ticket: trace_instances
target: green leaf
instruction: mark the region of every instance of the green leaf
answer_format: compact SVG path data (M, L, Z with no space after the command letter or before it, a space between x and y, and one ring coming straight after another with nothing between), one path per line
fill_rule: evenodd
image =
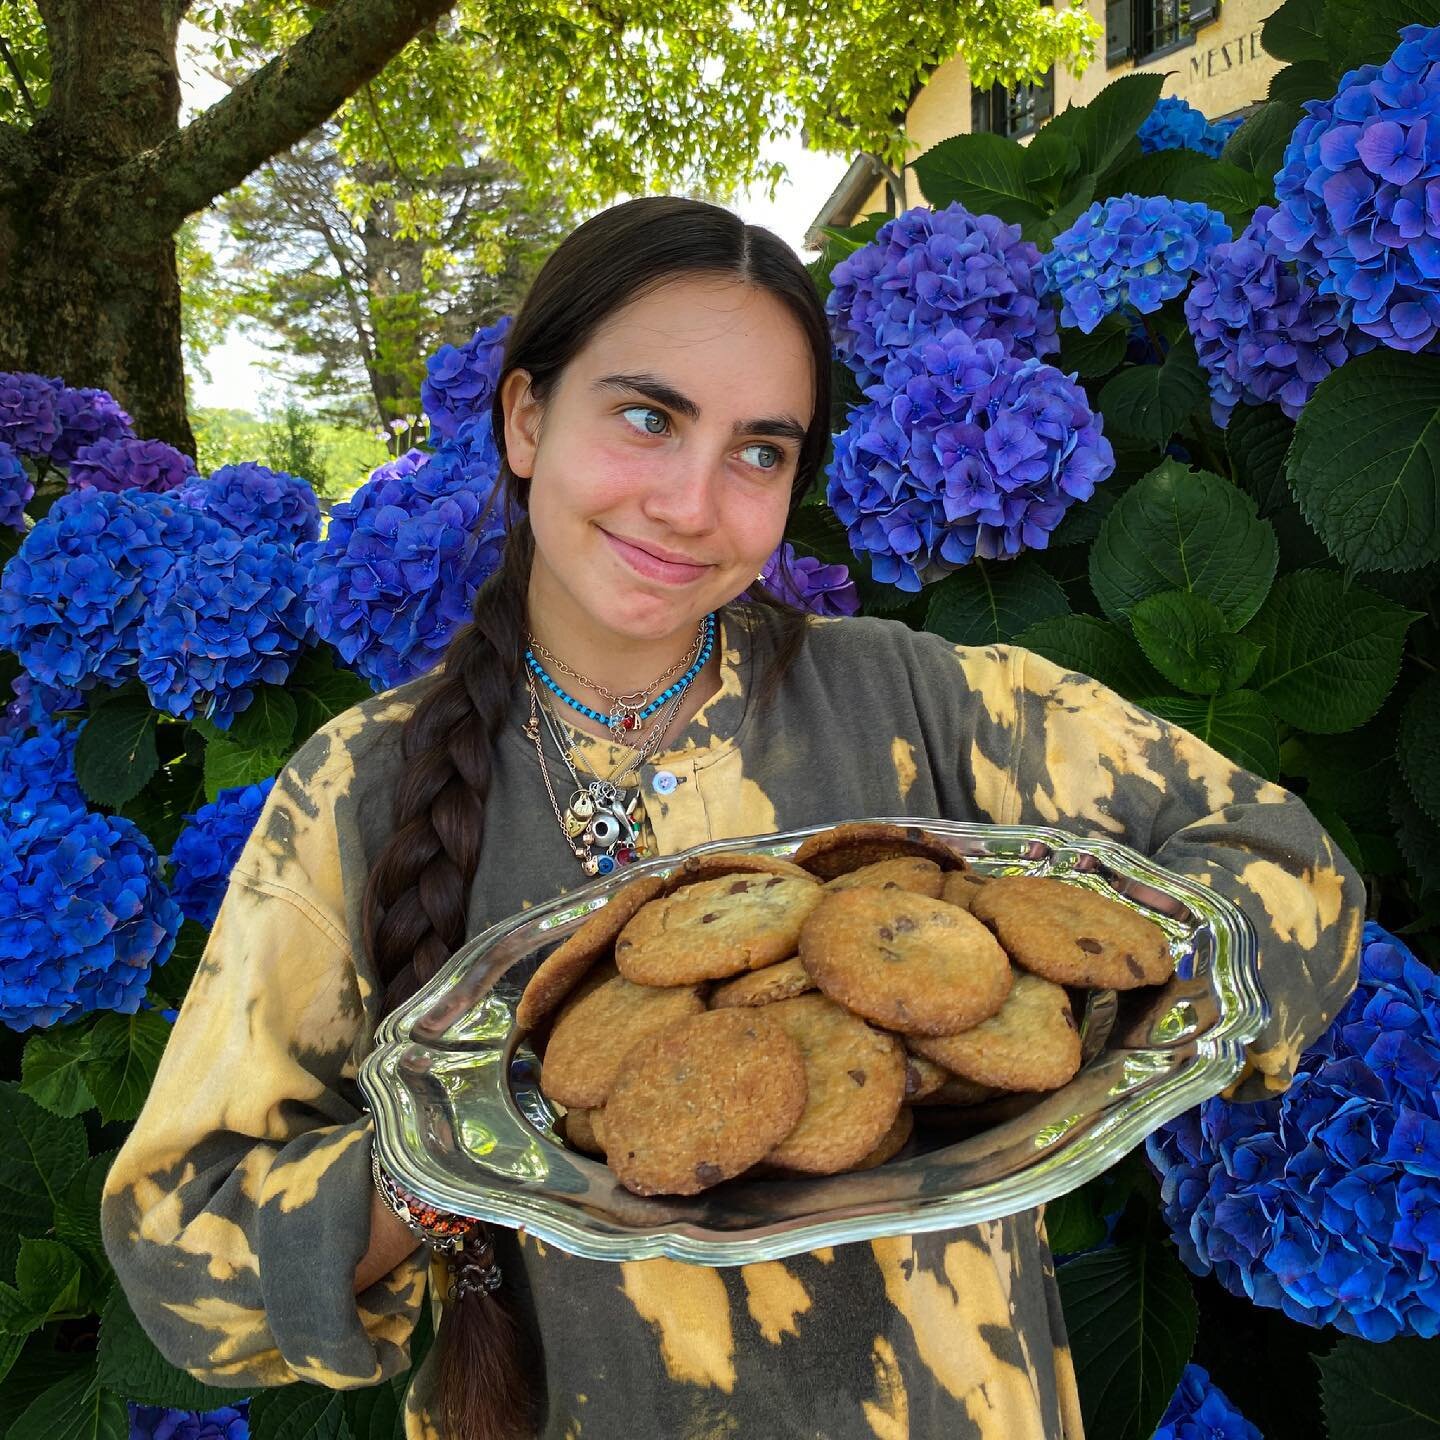
M932 587L925 627L956 644L981 645L1007 642L1035 622L1070 613L1063 589L1032 554L1027 554L1010 561L975 560Z
M1069 196L1053 211L1040 219L1021 222L1022 236L1043 249L1048 248L1059 234L1070 227L1089 206L1094 198L1094 182L1089 176L1080 178Z
M23 1302L44 1320L73 1316L83 1312L79 1304L82 1280L80 1257L63 1242L42 1238L22 1239L16 1267L16 1287Z
M1196 151L1177 148L1146 153L1111 171L1103 183L1097 187L1096 198L1101 199L1128 193L1143 197L1169 194L1173 181L1201 158Z
M1245 121L1228 139L1220 157L1226 163L1237 166L1270 182L1282 166L1284 151L1295 127L1303 116L1300 106L1273 99L1265 104Z
M297 746L312 735L327 722L375 694L368 682L352 671L338 667L334 664L334 652L327 646L307 651L288 682L286 690L293 697L297 712L294 741Z
M1057 1256L1071 1255L1094 1248L1106 1237L1106 1225L1094 1202L1094 1192L1089 1184L1061 1196L1046 1205L1044 1215L1046 1235L1053 1254Z
M187 919L182 922L174 947L165 962L152 972L150 990L157 1001L164 1002L160 1008L180 1008L202 958L210 930L193 920Z
M1061 350L1056 365L1066 373L1077 372L1083 378L1096 378L1107 375L1119 365L1124 358L1128 342L1129 322L1120 315L1113 313L1104 318L1094 331L1087 334L1070 326L1061 331Z
M1016 639L1017 644L1042 656L1069 671L1086 675L1132 701L1155 694L1163 688L1163 681L1127 633L1106 621L1087 615L1071 615L1039 622L1023 631Z
M23 1094L16 1082L0 1082L0 1230L22 1236L32 1236L50 1229L57 1206L71 1180L86 1163L87 1149L84 1125L78 1120L55 1117Z
M83 1079L83 1067L90 1054L89 1032L93 1021L87 1020L32 1032L26 1043L22 1061L22 1090L44 1108L61 1117L77 1116L94 1107L95 1103Z
M1201 157L1175 177L1169 193L1176 199L1200 202L1223 214L1237 235L1244 227L1257 207L1274 200L1271 180L1221 160Z
M1208 381L1196 358L1193 343L1188 338L1172 347L1162 365L1140 364L1123 369L1106 383L1098 398L1108 429L1113 425L1162 449L1189 414L1208 398Z
M1015 141L986 132L956 135L938 144L912 162L912 168L929 203L938 210L958 201L974 214L992 214L1009 223L1043 219L1049 210L1027 177L1022 147Z
M5 1440L128 1440L130 1426L127 1405L118 1395L99 1386L93 1366L64 1378L40 1394L6 1432Z
M157 771L159 762L155 744L156 714L147 699L133 695L106 704L87 718L76 743L75 772L82 790L97 805L117 807L136 796Z
M1396 842L1406 863L1418 879L1418 895L1440 892L1440 828L1417 803L1403 780L1397 778L1392 785L1390 796L1390 810L1396 834Z
M268 750L242 746L228 739L218 738L207 740L205 755L205 791L207 800L214 801L222 789L258 783L277 774L289 758L290 750Z
M252 702L245 710L236 715L226 736L229 742L246 749L290 752L293 748L297 717L297 703L286 690L274 685L263 685L256 688Z
M80 1371L94 1369L90 1354L54 1350L55 1330L38 1332L26 1340L23 1349L0 1385L0 1440L7 1440L14 1423L37 1397L62 1380Z
M1099 177L1117 160L1152 110L1164 83L1164 75L1139 72L1123 76L1112 82L1082 108L1073 123L1072 137L1081 152L1081 172ZM921 178L926 194L931 193Z
M1321 382L1302 412L1289 455L1287 478L1306 518L1338 560L1356 570L1410 570L1440 558L1440 357L1403 354L1383 348L1352 359Z
M1330 52L1323 28L1325 0L1286 0L1263 23L1262 44L1266 52L1277 59L1288 61L1330 61Z
M1149 1440L1176 1388L1193 1347L1197 1328L1197 1310L1186 1274L1170 1249L1154 1236L1079 1257L1059 1269L1057 1275L1077 1378L1085 1433L1109 1440Z
M4 1381L19 1358L26 1344L27 1336L18 1334L0 1334L0 1384ZM3 1406L6 1398L3 1389L0 1389L0 1416L3 1417ZM0 1417L0 1436L4 1434L4 1420Z
M257 1392L252 1399L249 1415L251 1440L355 1440L346 1417L342 1393L306 1384L295 1384Z
M1245 630L1246 636L1265 648L1251 682L1280 718L1304 731L1327 733L1354 729L1376 713L1397 680L1406 631L1419 615L1358 585L1347 586L1340 575L1325 570L1307 570L1280 577L1261 611Z
M108 1271L109 1264L103 1245L100 1227L100 1205L105 1179L117 1152L113 1150L89 1158L84 1166L71 1180L57 1203L54 1221L54 1234L101 1273Z
M404 1403L405 1389L410 1377L406 1373L384 1384L368 1386L345 1392L343 1396L345 1417L355 1440L404 1440Z
M209 1386L167 1361L142 1328L119 1285L109 1295L99 1322L98 1370L100 1383L125 1395L136 1403L185 1409L207 1410L234 1404L248 1392L244 1390Z
M140 1113L171 1031L170 1023L154 1010L142 1010L132 1015L109 1012L101 1016L92 1033L91 1056L84 1068L85 1081L95 1098L105 1124L117 1120L134 1120Z
M1291 496L1285 470L1285 458L1295 430L1294 423L1276 406L1239 405L1232 413L1225 435L1226 451L1238 483L1256 502L1259 514L1265 518L1290 502Z
M1183 728L1240 765L1267 779L1276 779L1279 773L1279 736L1274 715L1263 698L1254 691L1242 689L1204 698L1160 696L1141 703L1155 714Z
M1407 702L1401 718L1398 749L1400 771L1414 798L1431 820L1440 823L1440 675L1430 674L1416 689Z
M1129 612L1132 629L1148 659L1176 688L1200 695L1211 695L1238 688L1253 673L1261 648L1245 638L1229 632L1224 616L1210 601L1185 591L1166 591L1143 599Z
M1288 65L1272 77L1267 94L1269 100L1298 108L1308 100L1322 98L1334 93L1338 76L1330 62L1319 60L1306 60Z
M1437 1347L1433 1341L1403 1335L1379 1345L1344 1335L1328 1354L1317 1355L1327 1433L1338 1440L1440 1440L1440 1366L1436 1365Z
M1236 487L1208 472L1191 470L1169 458L1130 489L1112 509L1090 553L1090 577L1097 600L1110 617L1122 620L1139 600L1161 591L1179 589L1202 596L1215 604L1233 629L1243 626L1261 606L1273 580L1278 558L1275 537L1270 525L1256 516L1254 502Z
M1049 194L1061 187L1078 170L1081 159L1078 150L1066 134L1047 125L1035 134L1028 145L1021 147L1021 159L1026 181L1036 193Z

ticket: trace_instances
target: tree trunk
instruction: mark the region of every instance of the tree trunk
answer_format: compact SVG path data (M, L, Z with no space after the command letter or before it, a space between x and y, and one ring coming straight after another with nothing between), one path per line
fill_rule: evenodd
M37 0L51 52L51 101L27 132L0 123L0 370L29 370L60 377L67 385L104 387L132 414L138 435L166 440L193 455L194 444L186 412L175 235L184 220L327 118L420 30L452 7L454 0L336 0L305 37L184 128L180 128L176 36L188 0Z

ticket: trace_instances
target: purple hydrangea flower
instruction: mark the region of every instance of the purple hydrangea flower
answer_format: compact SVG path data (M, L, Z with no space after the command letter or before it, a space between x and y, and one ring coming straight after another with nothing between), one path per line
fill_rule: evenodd
M799 556L788 542L783 541L763 567L759 579L774 595L798 607L823 616L852 616L859 612L861 598L845 564L826 564L811 556ZM790 573L790 584L781 568L782 555Z
M60 434L60 423L56 411L60 382L31 373L15 372L0 372L0 440L22 456L46 457Z
M400 479L414 474L430 460L432 452L412 447L403 454L383 463L374 470L369 478L373 482L388 479Z
M129 819L84 810L47 807L26 823L0 825L0 1022L16 1030L48 1026L100 1008L133 1015L140 1008L153 968L168 958L182 922L182 913L161 884L158 857L145 835Z
M1305 102L1305 116L1295 128L1274 183L1279 206L1268 224L1287 254L1310 271L1320 293L1338 299L1344 320L1390 347L1411 353L1431 346L1440 330L1440 155L1428 131L1440 121L1440 29L1411 25L1400 30L1401 42L1384 66L1366 65L1346 72L1333 98Z
M26 823L40 815L86 808L88 803L75 776L74 759L76 743L84 722L72 727L63 721L47 719L36 726L0 734L0 813L4 824L13 826Z
M274 783L274 776L255 784L220 789L216 799L183 816L183 826L169 858L175 870L170 891L186 917L208 928L213 924L230 877L230 873L256 823Z
M68 471L67 482L72 489L87 486L106 491L132 490L159 493L176 490L194 475L194 465L190 458L162 441L127 438L103 438L79 449Z
M1095 203L1058 237L1044 259L1045 293L1062 297L1061 324L1091 333L1105 316L1126 306L1141 314L1153 313L1185 290L1213 246L1230 240L1233 234L1223 216L1200 203L1127 194Z
M961 331L951 331L888 362L882 381L865 389L870 403L851 409L848 428L836 438L827 491L829 503L846 526L854 553L870 555L874 579L912 591L979 556L986 559L1010 557L1027 548L1042 548L1072 502L1087 499L1114 468L1113 450L1079 383L1038 359L1018 360L997 340L972 341Z
M1162 1174L1162 1210L1186 1265L1197 1274L1213 1273L1228 1290L1312 1326L1328 1325L1379 1342L1406 1333L1428 1338L1440 1333L1440 977L1372 921L1365 926L1358 987L1326 1034L1307 1050L1286 1093L1259 1104L1235 1104L1216 1098L1166 1124L1147 1139L1147 1152Z
M1275 208L1262 205L1238 240L1214 247L1185 300L1185 311L1201 364L1208 373L1215 424L1225 428L1236 403L1257 404L1273 401L1290 417L1295 419L1321 380L1353 355L1374 347L1374 338L1349 329L1340 318L1338 300L1320 293L1285 260L1267 225Z
M60 434L51 444L47 457L57 465L68 467L76 458L80 450L102 440L116 441L134 437L133 421L108 392L101 389L68 387L54 380L56 388L55 414L60 427Z
M1211 1382L1208 1372L1200 1366L1192 1363L1186 1366L1181 1381L1151 1440L1263 1440L1261 1432L1237 1410L1221 1390Z
M24 507L34 493L34 485L25 467L12 447L0 440L0 525L19 530L25 529L27 524Z
M33 678L46 686L87 691L98 685L118 686L137 674L140 624L156 587L181 555L223 533L218 522L176 504L168 495L84 489L61 495L0 573L0 645L13 650Z
M1147 153L1172 149L1189 149L1213 158L1218 158L1228 138L1241 123L1240 119L1211 123L1200 110L1179 97L1161 97L1137 132L1142 152Z
M435 432L446 440L454 439L465 421L489 417L493 397L504 363L504 341L512 323L512 316L506 315L492 325L478 330L463 346L442 345L427 361L427 376L421 387L422 405Z
M317 539L320 531L320 506L312 486L301 477L275 471L254 461L220 467L209 478L189 484L180 497L182 503L203 511L240 535L255 535L282 545L296 545Z
M291 548L254 535L226 533L181 553L157 585L138 631L139 675L157 709L181 718L207 717L223 731L252 703L256 684L284 684L293 669L309 630L304 590L305 573Z
M957 328L974 339L997 339L1019 358L1045 355L1059 349L1054 310L1037 299L1042 263L1037 247L1021 238L1019 225L1008 225L993 215L973 215L957 202L940 211L918 206L884 223L874 240L843 260L830 272L834 287L825 301L837 352L863 383L879 380L888 359L921 342Z
M333 507L325 539L299 548L298 558L309 569L308 596L315 633L336 648L345 663L367 678L377 690L392 687L433 669L457 627L469 620L474 591L501 563L506 523L498 496L481 526L481 514L495 487L500 465L487 414L468 422L420 468L404 476L383 465L350 499Z
M129 1440L249 1440L248 1400L241 1400L235 1405L204 1412L143 1405L128 1401L130 1420ZM161 1012L171 1019L176 1012Z

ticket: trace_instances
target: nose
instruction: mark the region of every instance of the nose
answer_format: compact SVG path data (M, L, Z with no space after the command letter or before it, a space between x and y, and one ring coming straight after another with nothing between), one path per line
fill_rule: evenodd
M646 491L642 509L648 519L678 534L695 536L709 533L717 527L719 486L724 483L724 457L712 454L699 445L685 448Z

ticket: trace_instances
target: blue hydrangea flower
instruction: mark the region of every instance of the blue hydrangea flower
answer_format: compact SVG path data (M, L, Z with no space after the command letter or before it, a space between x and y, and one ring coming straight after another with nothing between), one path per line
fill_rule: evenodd
M208 479L192 482L180 495L181 502L204 512L241 535L255 535L276 543L292 546L317 539L320 531L320 505L312 486L303 479L251 461L218 468Z
M1305 102L1305 115L1293 132L1274 184L1279 205L1269 227L1289 255L1313 272L1321 294L1337 298L1346 321L1390 347L1412 352L1430 347L1440 329L1440 167L1440 151L1429 141L1429 128L1440 121L1440 29L1411 25L1400 30L1401 42L1384 66L1366 65L1346 72L1333 98Z
M1174 149L1189 149L1213 158L1218 158L1227 140L1242 121L1236 119L1212 124L1201 111L1179 97L1161 97L1137 132L1143 153Z
M67 481L71 489L87 486L106 491L135 490L156 493L172 491L184 485L195 474L191 458L161 441L130 438L103 438L79 449L68 470Z
M11 682L12 697L0 711L0 736L11 736L45 725L55 712L80 708L86 704L84 694L76 689L52 687L34 679L28 672L22 670Z
M204 1412L143 1405L128 1401L130 1421L129 1440L249 1440L248 1400L241 1400L238 1404Z
M25 467L12 447L0 440L0 525L19 530L26 529L25 505L34 494L34 485Z
M1043 263L1046 294L1058 294L1062 300L1061 323L1090 334L1105 316L1126 306L1142 315L1152 313L1183 292L1213 246L1230 240L1233 234L1223 216L1200 203L1127 194L1095 203L1055 240Z
M274 776L257 784L220 789L215 800L184 816L182 828L169 858L174 869L170 892L186 917L208 928L213 924L234 866L259 817L264 804L274 784Z
M1261 1432L1237 1410L1220 1389L1213 1384L1207 1371L1201 1366L1191 1363L1186 1366L1181 1381L1154 1434L1153 1440L1263 1440Z
M60 382L31 373L19 372L0 372L0 440L22 456L45 457L61 433L56 411Z
M256 536L226 532L181 554L157 585L138 632L139 676L157 709L177 717L205 716L224 731L252 701L256 684L283 684L290 676L309 631L303 569L290 548Z
M48 686L88 691L97 685L116 686L137 675L138 631L151 595L179 556L223 533L218 522L176 504L167 494L115 493L86 488L61 495L0 573L0 645L13 650L32 677Z
M1286 261L1267 225L1275 207L1261 206L1238 240L1214 247L1185 300L1185 311L1200 362L1208 374L1215 424L1225 429L1236 403L1257 404L1273 401L1291 418L1296 418L1320 381L1354 354L1373 348L1376 340L1343 324L1335 297L1322 295Z
M374 470L369 478L372 482L385 479L400 479L415 473L429 461L433 452L413 447L402 454L383 463ZM498 467L498 449L496 457Z
M57 381L51 381L56 388L55 413L61 432L51 445L47 456L54 464L67 467L72 464L81 449L103 440L116 441L134 437L133 421L108 392L101 389L68 387Z
M16 1030L47 1026L99 1008L133 1015L140 1007L153 968L169 957L182 922L182 913L161 884L158 858L148 839L130 820L75 808L67 811L47 809L24 824L0 823L0 1022Z
M503 550L506 522L498 496L481 526L480 517L498 479L499 458L487 414L468 422L414 473L397 476L384 465L349 499L334 506L324 540L300 547L297 556L309 572L308 595L315 632L337 650L345 663L367 678L377 690L393 687L432 669L456 629L469 619L474 590L498 567Z
M1021 237L1019 225L1008 225L993 215L973 215L956 201L942 211L917 206L883 224L872 241L843 260L830 272L834 287L825 301L837 353L864 384L879 380L888 359L917 344L958 328L974 339L997 339L1021 359L1059 350L1054 310L1036 298L1042 276L1039 250Z
M759 579L772 593L798 607L823 616L854 616L860 608L859 594L846 564L826 564L813 557L798 555L788 542L783 541L763 567ZM782 556L789 566L789 584L781 567Z
M852 408L847 429L836 438L826 493L857 555L870 554L873 578L912 591L979 556L988 559L1010 557L1027 548L1042 548L1072 502L1087 499L1114 468L1113 450L1079 383L1038 359L1018 360L997 340L972 341L961 331L951 331L888 362L882 381L865 389L870 403Z
M88 803L75 776L74 759L76 743L84 723L72 727L62 720L46 719L32 727L0 734L0 816L7 825L23 824L42 814L84 809Z
M435 433L447 440L455 438L466 421L483 417L487 422L494 394L504 362L504 342L512 323L512 316L506 315L491 326L480 329L462 346L443 345L427 359L427 375L421 386L421 402Z
M1186 1265L1197 1274L1213 1273L1227 1289L1311 1326L1329 1325L1371 1341L1384 1341L1403 1333L1429 1338L1440 1333L1440 978L1373 921L1365 926L1358 987L1327 1033L1304 1054L1291 1087L1276 1100L1240 1105L1216 1098L1164 1125L1147 1140L1147 1153L1161 1172L1163 1212Z

